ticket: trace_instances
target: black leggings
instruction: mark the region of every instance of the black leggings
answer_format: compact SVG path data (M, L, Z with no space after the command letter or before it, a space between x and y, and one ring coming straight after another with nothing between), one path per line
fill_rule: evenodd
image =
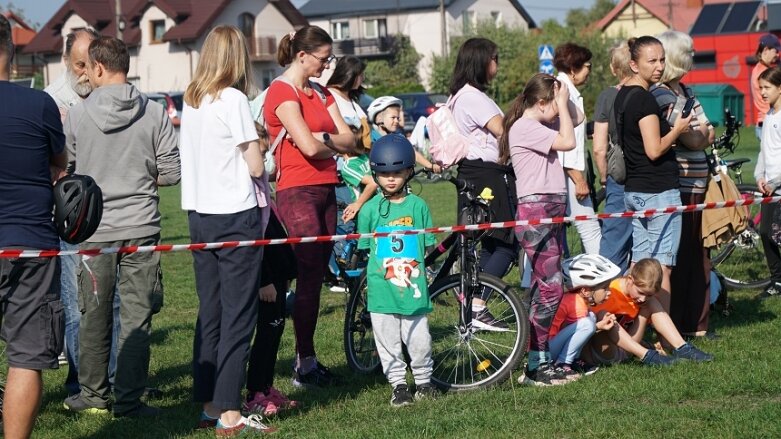
M501 279L518 256L518 247L514 244L508 244L502 240L491 237L483 237L481 240L481 249L479 257L479 263L481 271L495 276ZM487 289L482 296L482 300L488 300L488 293L491 291Z
M777 283L781 283L781 253L778 246L773 240L771 236L771 227L775 210L779 208L778 204L775 203L771 204L761 204L761 218L759 230L765 256L772 280Z
M258 317L255 337L251 348L247 376L247 389L250 393L259 392L267 393L268 389L273 385L274 374L279 346L285 325L285 319L284 315L286 302L287 280L281 280L274 284L277 293L276 302L267 302L261 301L258 310Z

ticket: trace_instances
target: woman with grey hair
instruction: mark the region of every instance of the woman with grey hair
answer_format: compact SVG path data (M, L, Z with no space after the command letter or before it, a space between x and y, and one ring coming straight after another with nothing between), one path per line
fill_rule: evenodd
M669 313L679 331L686 336L705 336L708 326L711 263L708 249L704 247L701 236L702 212L691 212L682 216L681 236L677 256L677 264L671 272L671 300ZM695 204L704 202L709 170L704 150L714 139L714 130L696 97L689 129L676 139L673 149L678 163L681 200L682 205ZM656 36L662 42L666 56L666 66L660 81L651 91L660 107L661 113L672 125L680 115L686 101L693 96L693 92L680 81L693 66L693 40L688 34L675 31L668 31Z

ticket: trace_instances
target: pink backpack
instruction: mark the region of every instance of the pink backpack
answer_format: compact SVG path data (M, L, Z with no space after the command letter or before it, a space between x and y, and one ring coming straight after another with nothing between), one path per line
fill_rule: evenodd
M459 129L453 116L452 109L456 99L460 96L463 89L450 98L444 105L436 110L427 118L426 126L431 144L429 148L429 152L436 163L445 168L452 166L458 163L466 157L470 146L470 137L462 134Z

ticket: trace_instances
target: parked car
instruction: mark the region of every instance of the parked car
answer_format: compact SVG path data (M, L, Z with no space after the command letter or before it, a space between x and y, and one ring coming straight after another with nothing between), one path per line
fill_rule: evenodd
M180 121L182 109L183 96L183 92L161 92L159 93L148 93L147 96L150 100L160 103L165 109L173 125L177 128L180 124Z
M420 117L427 117L437 109L437 104L444 104L447 100L448 96L443 94L437 94L431 93L420 92L416 93L399 94L396 97L402 100L403 104L404 118L404 127L405 131L411 131L414 127Z

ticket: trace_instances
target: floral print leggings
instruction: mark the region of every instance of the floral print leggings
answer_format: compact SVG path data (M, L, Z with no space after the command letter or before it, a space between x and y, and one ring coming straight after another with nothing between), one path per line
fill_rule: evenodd
M551 324L563 295L563 286L561 270L561 249L559 240L562 224L537 224L516 227L516 234L532 267L529 310L530 326L530 351L548 351L548 337ZM520 198L517 207L517 220L525 220L565 216L566 209L566 194L534 194Z

